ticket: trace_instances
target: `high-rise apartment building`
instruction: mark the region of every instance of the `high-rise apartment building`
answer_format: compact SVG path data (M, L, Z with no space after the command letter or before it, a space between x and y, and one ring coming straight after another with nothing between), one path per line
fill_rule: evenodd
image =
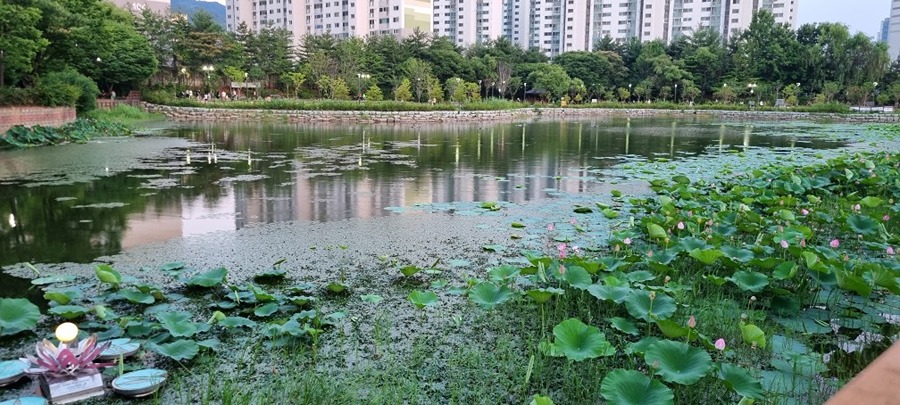
M235 31L242 21L254 32L266 28L283 28L292 33L296 44L304 36L309 34L318 35L329 33L338 37L365 36L369 34L386 34L400 36L409 35L417 29L429 33L432 26L432 5L430 0L226 0L226 30Z
M892 0L891 5L891 10L888 34L888 41L889 55L892 60L896 60L900 54L900 0Z
M635 38L645 41L661 39L668 42L703 28L712 28L727 38L749 27L753 14L762 9L771 10L777 23L784 23L796 28L798 0L226 0L227 30L235 30L241 21L254 30L270 27L282 27L292 32L296 43L303 35L330 33L340 37L365 36L371 33L405 36L417 29L450 38L456 45L466 46L502 37L525 48L538 48L551 57L567 51L591 50L595 42L607 36L617 40Z
M888 43L889 34L890 26L890 18L886 18L881 21L879 26L879 30L876 38L876 41L884 43Z

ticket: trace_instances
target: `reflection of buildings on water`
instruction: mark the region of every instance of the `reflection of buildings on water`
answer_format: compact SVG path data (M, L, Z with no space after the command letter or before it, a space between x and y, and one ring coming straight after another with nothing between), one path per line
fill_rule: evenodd
M176 238L195 236L217 231L232 231L239 228L235 215L237 207L234 190L227 190L222 195L214 199L208 199L202 195L195 198L183 198L170 205L159 207L148 206L145 211L128 214L127 219L127 228L123 233L121 245L121 249L127 249L152 243L161 242Z

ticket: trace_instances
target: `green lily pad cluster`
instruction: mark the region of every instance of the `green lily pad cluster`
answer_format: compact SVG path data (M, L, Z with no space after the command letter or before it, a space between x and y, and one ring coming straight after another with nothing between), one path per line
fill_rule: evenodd
M48 315L78 322L81 330L98 334L102 340L127 337L144 341L147 349L176 361L190 361L203 350L216 351L221 343L219 338L237 330L249 330L277 346L318 341L319 336L344 318L344 312L324 313L319 309L320 292L328 292L327 288L308 284L286 285L286 272L279 268L280 262L271 269L261 272L253 278L258 283L228 284L228 269L218 268L203 272L195 272L185 267L184 263L168 263L160 267L160 271L170 275L184 286L178 291L166 291L132 277L124 276L109 265L96 266L95 274L102 288L99 294L86 294L85 290L94 288L90 283L71 285L75 279L49 276L34 280L46 286L45 298L51 303ZM0 303L0 334L12 334L35 328L40 316L38 308L24 299L2 299ZM212 299L213 305L198 305L201 299L205 303ZM200 300L189 298L201 294Z
M592 325L572 316L552 327L553 336L541 342L539 350L546 355L581 362L621 356L614 364L636 364L636 369L620 368L609 372L601 383L601 395L612 403L674 403L674 386L688 386L712 378L738 400L782 397L802 402L808 389L839 386L837 367L826 360L864 347L851 345L859 335L892 336L900 332L896 320L900 313L900 251L900 237L896 225L900 210L900 159L892 153L845 156L807 168L767 166L722 182L694 181L684 176L650 182L656 197L632 199L632 218L617 224L608 248L599 256L576 252L561 244L558 253L549 256L536 251L524 251L518 261L527 261L530 265L489 268L484 281L471 281L466 293L472 303L484 309L494 309L507 302L530 298L542 309L551 299L568 300L590 294L598 307L617 315ZM710 319L702 322L729 324L729 346L702 332L692 317L693 294L714 291L722 296L726 307L744 308L742 316L731 319ZM885 338L875 349L882 350L890 343ZM788 336L803 336L805 343Z

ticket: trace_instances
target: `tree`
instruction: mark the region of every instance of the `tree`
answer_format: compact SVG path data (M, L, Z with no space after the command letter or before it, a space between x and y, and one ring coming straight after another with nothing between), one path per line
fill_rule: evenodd
M427 87L427 96L429 100L433 100L436 102L443 102L444 98L444 92L439 80L434 77L429 77Z
M544 64L539 67L528 76L527 82L534 83L534 88L544 92L547 97L552 100L558 99L568 91L571 78L568 75L563 68L557 65L550 65Z
M293 87L294 93L294 97L297 97L299 90L303 85L306 81L306 74L303 72L288 72L283 75L281 80L286 83Z
M411 84L409 78L404 78L399 85L394 91L394 97L395 101L410 101L413 96L411 90Z
M0 6L0 41L0 47L4 52L2 59L3 69L0 73L0 83L13 84L20 81L24 75L31 73L34 67L32 61L49 45L49 41L43 37L41 32L37 25L41 18L41 10L33 7L23 7L3 2Z
M383 101L383 95L381 89L376 85L372 85L365 93L366 100L375 101Z

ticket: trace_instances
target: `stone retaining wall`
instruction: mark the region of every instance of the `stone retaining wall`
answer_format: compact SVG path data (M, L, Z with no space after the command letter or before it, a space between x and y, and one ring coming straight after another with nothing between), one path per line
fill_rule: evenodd
M246 121L271 120L291 122L344 123L422 123L504 121L539 118L544 117L556 119L575 117L704 117L736 120L792 121L805 120L862 123L900 123L900 115L890 114L841 114L762 111L674 110L644 109L566 108L531 108L512 110L490 111L415 111L399 112L377 111L324 111L210 108L177 107L149 104L145 104L146 111L164 113L168 118L177 121Z
M10 128L17 125L32 126L30 125L59 126L76 120L76 110L72 107L44 107L22 106L4 107L0 108L0 134L4 133Z

